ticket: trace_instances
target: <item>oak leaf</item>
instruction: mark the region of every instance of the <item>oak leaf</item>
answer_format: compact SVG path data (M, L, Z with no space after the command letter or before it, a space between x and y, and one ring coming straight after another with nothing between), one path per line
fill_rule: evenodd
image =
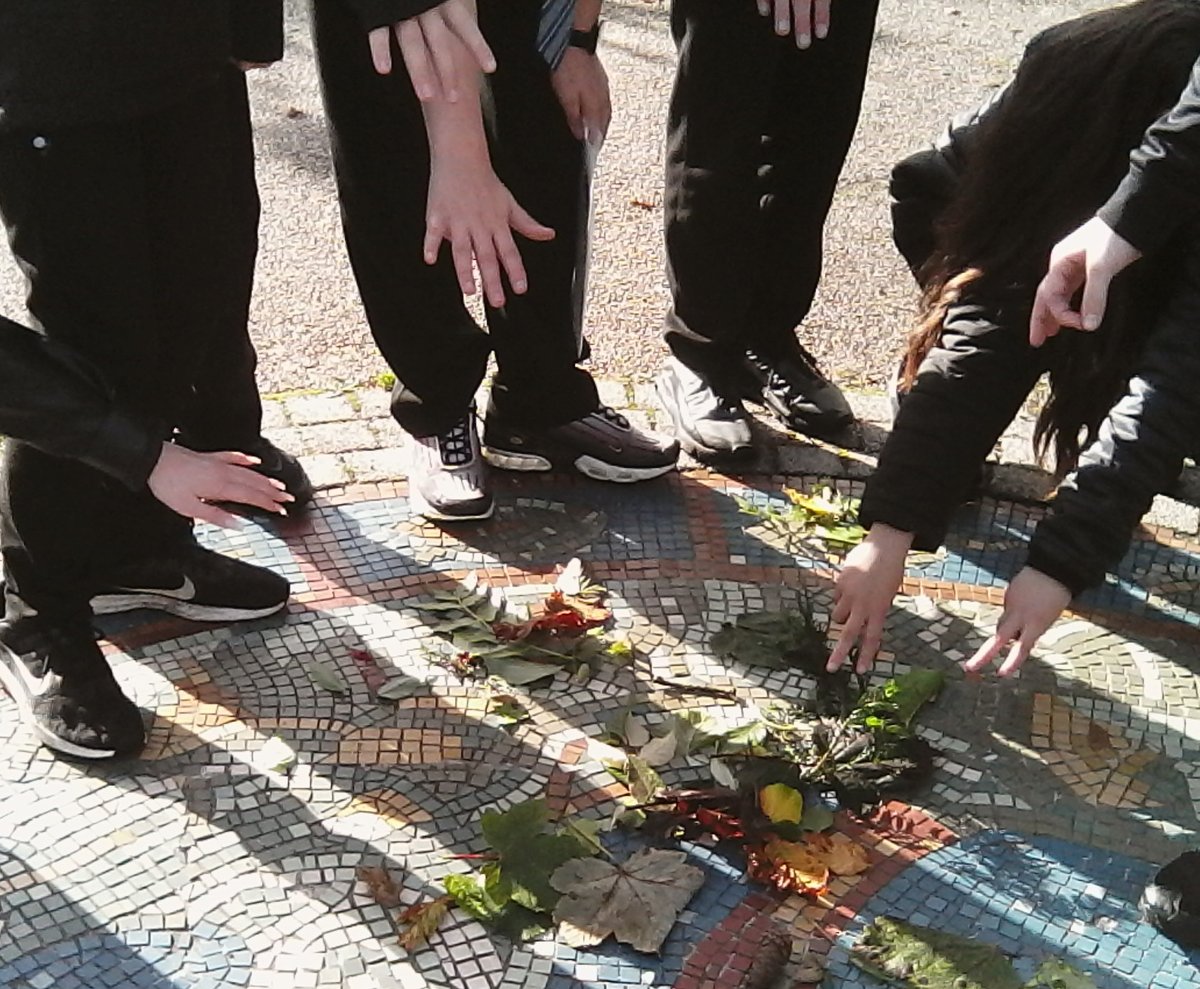
M641 849L621 864L595 859L575 859L564 864L551 876L551 884L563 894L554 912L554 919L560 923L559 939L568 946L581 947L599 944L610 935L640 951L653 953L659 951L680 913L705 880L705 872L686 862L686 853L672 850Z

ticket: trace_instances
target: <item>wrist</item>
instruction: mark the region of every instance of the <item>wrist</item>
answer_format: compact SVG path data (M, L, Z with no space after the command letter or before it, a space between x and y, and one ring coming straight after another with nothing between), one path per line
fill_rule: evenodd
M876 523L870 527L866 541L882 549L891 550L899 550L906 553L911 547L915 537L913 532L896 529L884 523Z
M601 28L601 22L598 18L590 27L581 27L577 25L572 28L569 36L568 47L578 49L590 55L596 55Z

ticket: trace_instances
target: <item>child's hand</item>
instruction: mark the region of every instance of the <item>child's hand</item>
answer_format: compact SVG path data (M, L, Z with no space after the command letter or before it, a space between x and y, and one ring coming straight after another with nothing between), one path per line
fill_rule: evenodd
M463 43L482 72L489 73L496 69L495 57L479 29L472 7L464 0L445 0L439 5L419 16L372 30L368 35L375 71L385 75L392 72L391 37L394 32L416 95L423 102L441 98L454 103L460 96L457 68L454 57L455 42Z
M872 526L865 540L848 554L836 582L833 623L845 624L826 666L827 672L834 672L840 668L855 646L859 648L856 672L862 674L870 669L881 642L883 624L903 578L905 556L912 544L913 534L880 524Z
M423 256L428 264L436 263L443 239L450 242L454 264L463 294L472 295L476 290L472 259L477 263L486 299L494 308L504 306L505 297L501 267L515 293L522 294L527 290L527 277L520 254L512 236L513 231L535 241L553 240L554 231L538 223L516 201L492 170L485 148L480 148L475 154L434 154L427 204L427 224Z
M803 49L808 48L814 38L824 39L829 32L831 0L757 0L758 12L765 17L773 16L775 32L782 37L794 32L797 46Z
M215 506L212 502L230 502L256 507L272 513L286 514L284 505L294 500L279 482L248 469L260 461L243 453L229 452L199 453L173 443L164 443L160 457L147 482L149 489L157 499L180 515L231 528L240 527L237 517Z
M1000 677L1008 676L1017 671L1025 661L1040 638L1058 618L1071 601L1071 594L1067 587L1038 570L1025 566L1010 584L1005 595L1004 609L995 633L963 667L972 674L985 668L1011 643L1008 654L997 671Z

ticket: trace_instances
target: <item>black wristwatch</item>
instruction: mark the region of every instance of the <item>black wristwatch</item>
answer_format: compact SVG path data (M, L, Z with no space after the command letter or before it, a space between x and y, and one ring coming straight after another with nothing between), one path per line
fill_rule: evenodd
M569 41L569 46L581 49L589 54L596 54L600 32L601 22L597 22L588 32L574 29L570 32Z

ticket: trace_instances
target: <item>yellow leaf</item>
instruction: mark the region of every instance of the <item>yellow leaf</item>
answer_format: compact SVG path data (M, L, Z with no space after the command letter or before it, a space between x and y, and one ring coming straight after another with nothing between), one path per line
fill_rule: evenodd
M785 487L782 491L791 503L802 508L821 519L835 520L840 517L841 511L836 504L824 497L807 495L797 490Z
M841 832L830 835L809 835L808 844L834 875L851 876L860 874L870 868L870 859L868 850Z
M751 876L759 881L769 883L782 890L801 893L822 893L827 887L830 871L819 855L807 845L773 839L762 848L761 853L754 851L750 852Z
M453 902L453 897L447 896L424 903L412 905L400 913L398 920L402 925L407 925L400 935L399 942L404 949L411 952L425 943L438 928L448 912Z
M783 783L775 783L763 788L759 794L759 803L762 811L772 823L800 823L803 813L804 802L801 793Z

